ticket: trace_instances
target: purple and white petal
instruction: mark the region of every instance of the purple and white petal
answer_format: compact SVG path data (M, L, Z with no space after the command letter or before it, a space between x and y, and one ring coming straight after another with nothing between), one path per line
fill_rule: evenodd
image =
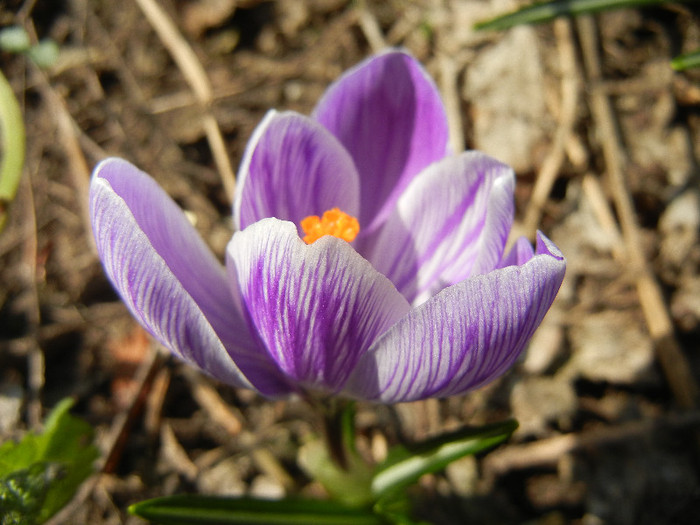
M414 305L420 304L444 288L476 275L488 272L496 268L501 259L513 219L514 174L509 167L479 152L471 151L457 156L449 157L430 166L414 179L399 200L395 209L378 234L360 245L359 249L376 269L388 277L402 294Z
M264 219L235 234L227 249L227 266L232 284L241 295L246 305L252 329L258 332L271 357L289 378L301 387L332 393L340 390L360 357L376 338L410 310L410 306L387 279L376 271L346 241L330 236L323 237L311 245L306 245L299 237L294 224L276 219Z
M256 375L264 377L268 395L282 395L290 390L278 371L276 384L268 379L268 373L276 367L263 357L243 318L241 309L234 302L229 291L225 271L181 211L152 178L129 163L120 159L107 159L96 166L90 188L90 202L93 231L99 255L108 276L133 314L148 331L175 354L196 365L222 381L237 386L256 388Z
M407 53L393 50L366 60L347 72L327 90L315 109L313 116L337 137L350 153L356 165L361 181L361 210L359 218L362 228L369 233L385 219L398 197L408 185L414 176L430 164L444 157L448 148L448 126L445 111L436 86L420 64Z
M497 378L511 366L525 346L552 303L564 277L565 261L558 249L540 233L538 238L536 255L523 266L511 266L471 278L444 290L413 311L384 334L362 358L345 386L344 392L351 397L389 403L455 395L480 386Z
M533 247L529 240L525 237L521 235L515 242L508 253L504 255L498 266L500 268L514 265L521 266L531 259L534 255Z
M289 220L298 226L302 219L310 215L322 215L324 211L336 207L355 217L359 212L359 179L352 159L337 139L317 122L305 116L292 112L279 113L271 110L256 130L247 148L238 177L237 190L234 201L234 221L238 229L242 229L264 218L273 217L283 220Z

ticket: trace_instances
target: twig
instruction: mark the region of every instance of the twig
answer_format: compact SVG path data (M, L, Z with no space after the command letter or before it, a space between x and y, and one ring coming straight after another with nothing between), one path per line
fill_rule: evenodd
M91 476L81 484L77 492L69 502L48 520L43 525L62 525L73 522L70 519L77 510L83 506L85 501L93 493L102 476L98 473Z
M79 143L78 138L80 134L79 128L70 114L62 97L56 93L43 72L34 66L34 75L38 81L38 86L42 96L46 101L49 111L53 114L58 130L58 137L65 155L68 162L68 168L69 178L76 192L76 199L81 221L83 225L89 245L94 253L96 251L91 233L91 224L88 200L90 174L90 170Z
M378 22L372 13L367 7L366 2L361 1L357 7L358 17L358 23L363 33L373 52L376 53L387 47L387 45Z
M613 214L605 197L603 189L598 179L593 174L586 174L583 179L582 184L582 189L592 208L594 214L599 224L603 229L609 239L613 256L618 263L625 263L626 255L622 242L622 237Z
M106 439L106 447L102 447L104 452L101 464L98 468L98 472L94 474L83 483L77 493L69 503L48 521L45 525L57 525L69 522L69 518L80 508L95 489L104 479L104 474L112 473L116 468L130 430L143 406L149 390L151 382L162 362L163 357L158 347L151 345L151 354L140 365L135 374L137 385L130 403L113 421Z
M238 414L225 402L214 388L206 382L200 374L187 366L184 371L184 375L190 385L194 397L198 404L205 410L207 414L214 422L220 426L231 436L239 434L243 426L241 419L242 415Z
M250 453L255 464L263 473L279 482L285 490L289 492L294 488L296 484L294 480L279 461L268 448L256 448Z
M24 275L23 277L26 301L26 311L31 340L27 357L27 380L29 392L27 407L28 423L33 428L38 428L42 420L42 411L41 394L45 379L45 362L39 336L41 317L37 287L37 232L36 213L31 178L24 178L20 184L23 207L22 223L26 231L22 254Z
M28 168L25 164L25 130L20 109L9 84L3 75L2 79L5 89L8 89L14 105L12 117L4 123L12 126L18 124L21 129L2 129L5 139L3 145L6 152L8 147L21 148L21 151L12 152L20 156L18 168L19 175L13 185L17 184L21 192L20 197L25 206L17 206L22 210L21 223L23 231L21 235L22 257L22 273L20 278L24 285L29 337L27 360L27 381L28 385L27 418L31 428L38 428L42 421L42 411L41 394L45 381L45 360L40 342L41 314L37 283L38 229L34 196L31 177L21 177L23 167ZM4 209L0 209L0 230L4 224L5 216ZM21 136L12 141L7 137L18 132ZM25 174L34 173L34 165L30 169L24 169ZM2 197L14 197L13 190ZM30 10L32 3L24 5ZM19 118L19 122L13 121Z
M563 455L584 449L597 449L601 447L639 438L647 437L651 433L658 430L669 429L675 430L700 425L700 412L695 411L687 413L646 420L630 422L619 425L600 428L580 433L574 433L556 436L521 445L513 445L491 452L484 460L483 467L489 476L497 475L517 469L551 466L555 465Z
M392 46L396 46L401 42L411 33L418 30L424 19L425 14L424 9L416 5L407 4L405 9L400 12L400 17L396 20L392 26L387 32L386 39L387 45Z
M557 19L554 24L561 71L561 102L560 121L550 149L538 173L531 197L523 219L522 232L517 232L532 238L542 216L542 209L548 198L565 157L566 145L571 135L575 122L579 95L578 82L578 73L574 48L571 21L564 19Z
M460 153L465 149L465 140L461 115L460 100L457 88L459 70L456 65L454 58L442 52L438 58L438 64L440 71L439 77L441 94L445 104L448 122L450 142L453 152Z
M164 367L157 373L152 382L150 394L147 399L146 404L144 418L144 426L147 434L152 438L158 435L162 420L162 412L171 378L170 368Z
M101 472L110 473L115 470L120 458L129 432L146 401L152 380L163 361L163 357L158 347L151 345L151 354L139 366L135 374L137 387L127 408L114 418L109 434L107 450Z
M161 436L161 452L166 460L168 461L175 471L183 475L189 482L194 482L199 474L199 468L191 460L182 446L178 441L170 424L165 423L161 427L160 438Z
M235 176L230 160L226 151L225 142L219 126L211 112L210 107L213 99L212 90L207 74L191 47L178 30L175 24L164 10L159 6L155 0L135 0L168 51L193 91L195 96L205 112L202 125L211 149L212 154L222 180L227 197L232 201L235 185Z
M22 7L17 11L16 16L17 22L21 23L30 16L38 0L26 0Z
M691 368L675 337L673 325L659 286L645 258L641 241L641 236L634 209L624 176L625 162L622 145L615 123L613 110L607 95L601 87L602 74L598 51L598 42L593 19L589 16L580 16L577 20L585 67L590 87L589 94L592 115L598 131L614 201L621 226L629 271L635 279L640 302L651 337L655 344L656 354L671 390L680 406L687 408L696 408L698 397L698 384L690 372Z

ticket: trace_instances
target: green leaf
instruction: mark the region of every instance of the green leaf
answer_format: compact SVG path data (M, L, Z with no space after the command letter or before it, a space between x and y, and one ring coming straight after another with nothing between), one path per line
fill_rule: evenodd
M20 53L29 49L31 42L28 34L24 28L20 26L9 26L0 30L0 49L7 52Z
M44 39L34 46L30 47L26 52L30 59L32 59L37 66L44 69L54 65L58 59L60 50L58 44L54 41L50 39Z
M34 45L31 44L30 38L25 29L19 26L13 26L0 29L0 50L15 53L24 53L41 68L47 68L53 65L58 58L59 52L59 47L57 43L50 39L45 39Z
M507 439L514 431L518 425L514 419L478 428L470 427L436 437L419 444L408 447L400 446L392 449L384 463L379 465L372 480L371 487L372 493L376 499L385 497L417 481L423 474L435 472L442 469L450 463L467 455L474 454L496 445Z
M382 498L375 504L373 508L376 513L382 516L393 525L431 525L423 521L416 521L412 516L412 502L407 493L403 491L399 493L395 492L388 497Z
M15 471L0 480L0 522L4 525L19 525L25 523L38 523L40 519L40 514L52 482L61 477L63 473L60 466L49 463L37 462L28 468Z
M2 141L0 167L0 230L1 232L7 219L6 208L15 197L24 164L26 135L22 116L19 105L10 85L0 70L0 137Z
M517 25L541 23L550 21L559 16L565 15L572 16L595 13L600 11L631 7L640 7L664 3L669 0L557 0L550 2L538 3L525 7L514 12L499 16L492 19L475 24L474 29L479 30L503 30ZM698 1L696 0L684 0L688 1Z
M671 66L674 70L679 71L685 70L687 69L700 67L700 49L679 56L675 58L671 61Z
M152 499L129 506L129 512L142 518L165 525L195 524L202 525L283 525L301 524L330 525L382 525L387 523L369 509L345 506L336 502L319 500L299 499L267 500L244 497L240 498L229 498L193 495L181 495Z
M93 443L93 429L87 423L70 415L69 410L73 403L72 399L65 399L58 404L47 418L44 431L40 434L28 433L19 443L5 442L0 447L0 513L2 525L14 523L42 523L54 514L70 500L79 486L93 471L93 462L100 455Z

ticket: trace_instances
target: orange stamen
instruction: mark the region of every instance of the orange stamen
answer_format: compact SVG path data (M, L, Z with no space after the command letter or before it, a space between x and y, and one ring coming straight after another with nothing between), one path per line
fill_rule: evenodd
M325 235L331 235L342 239L348 242L353 241L359 232L360 228L358 220L354 217L343 212L337 207L324 212L323 217L313 216L309 216L303 219L300 224L302 229L306 235L302 238L307 244L311 244L320 238Z

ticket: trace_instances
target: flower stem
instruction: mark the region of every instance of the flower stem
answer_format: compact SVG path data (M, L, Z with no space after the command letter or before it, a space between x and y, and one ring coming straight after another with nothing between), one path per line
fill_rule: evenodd
M331 398L320 399L308 397L307 399L314 409L323 436L309 441L302 446L299 452L299 464L309 476L323 485L333 499L354 507L369 506L373 500L370 488L374 467L366 463L358 453L355 444L355 419L354 402Z
M344 471L348 471L350 467L350 455L355 453L355 448L354 441L355 437L354 426L354 403L350 401L339 399L332 399L322 404L322 414L324 437L329 455L339 469Z

